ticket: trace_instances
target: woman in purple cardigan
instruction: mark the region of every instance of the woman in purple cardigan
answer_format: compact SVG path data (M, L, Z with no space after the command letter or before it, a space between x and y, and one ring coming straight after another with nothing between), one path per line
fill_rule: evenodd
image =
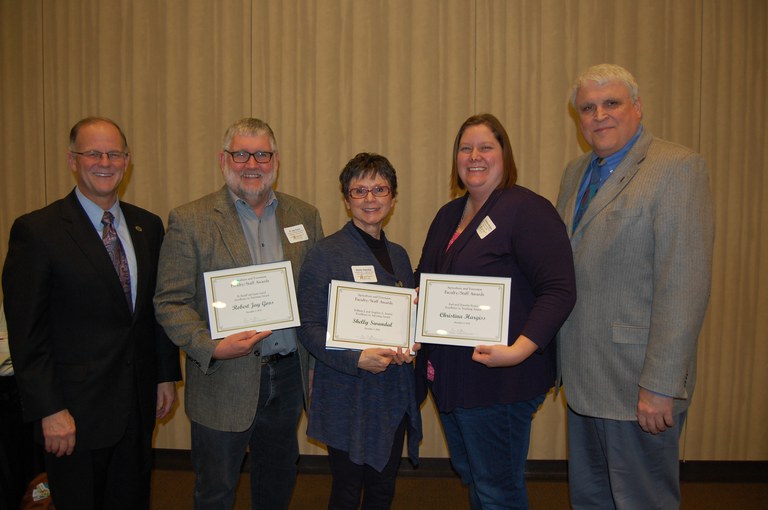
M416 274L433 273L511 278L508 345L480 346L476 348L423 344L417 360L417 384L419 401L426 397L427 388L431 391L438 408L454 468L469 486L472 508L528 508L524 476L532 418L556 379L555 335L575 304L576 294L571 248L565 227L551 202L516 183L517 173L508 136L503 126L493 115L483 114L467 118L456 136L453 151L452 186L466 192L440 209L430 227Z

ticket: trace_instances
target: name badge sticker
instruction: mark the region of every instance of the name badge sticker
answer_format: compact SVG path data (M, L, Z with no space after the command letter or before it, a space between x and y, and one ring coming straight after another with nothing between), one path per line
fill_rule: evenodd
M351 266L352 271L353 273L354 281L358 283L376 283L377 279L374 266L370 265L364 266Z
M483 239L493 231L497 228L488 215L483 220L478 227L476 231L481 240Z
M294 226L284 228L284 231L290 243L293 244L299 242L308 241L308 236L304 227L302 223Z

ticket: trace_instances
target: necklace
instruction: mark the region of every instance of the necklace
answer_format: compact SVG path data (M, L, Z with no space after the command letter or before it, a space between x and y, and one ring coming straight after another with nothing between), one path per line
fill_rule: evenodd
M456 232L459 233L463 232L463 231L472 219L474 217L474 213L468 215L469 204L469 200L467 200L463 209L461 217L456 229Z

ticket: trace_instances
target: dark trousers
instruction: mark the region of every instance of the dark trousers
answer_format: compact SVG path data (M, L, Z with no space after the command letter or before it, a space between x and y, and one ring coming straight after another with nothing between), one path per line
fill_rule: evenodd
M149 508L149 492L151 473L151 450L152 430L142 430L139 416L135 404L124 434L118 443L106 448L88 450L80 448L76 445L72 454L59 457L49 453L45 453L45 462L52 499L57 510L140 510Z
M624 421L597 418L580 415L567 407L569 489L572 508L578 510L664 510L680 508L679 465L679 441L687 412L674 416L675 425L663 432L655 435L643 431L636 420Z
M22 498L27 486L33 477L44 470L42 458L42 448L33 442L33 427L31 423L24 423L18 389L14 376L2 376L0 380L0 510L18 510Z
M355 510L359 507L362 494L362 510L386 510L390 508L394 497L396 477L401 459L407 420L404 416L395 434L389 460L382 472L379 472L371 466L355 464L349 458L348 452L328 447L329 458L332 476L332 490L328 507L329 510Z

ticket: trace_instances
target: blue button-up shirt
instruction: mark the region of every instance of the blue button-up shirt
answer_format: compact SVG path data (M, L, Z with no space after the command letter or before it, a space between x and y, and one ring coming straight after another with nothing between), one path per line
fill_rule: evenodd
M596 167L600 173L600 179L598 189L602 186L621 162L629 151L634 145L641 135L644 127L640 125L636 133L625 146L615 153L604 158L605 163ZM598 158L598 157L593 151L592 158L582 179L576 199L574 213L575 214L578 207L582 200L582 198L588 187L590 174L589 170Z

